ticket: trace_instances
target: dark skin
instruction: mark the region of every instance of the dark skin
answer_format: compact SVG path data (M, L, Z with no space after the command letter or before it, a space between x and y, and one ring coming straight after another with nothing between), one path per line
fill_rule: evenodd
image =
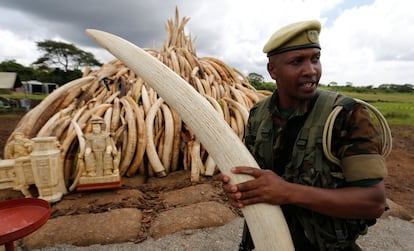
M380 217L384 211L386 198L384 182L382 181L374 185L366 187L348 187L336 189L329 189L306 186L288 182L270 170L264 170L251 167L242 166L232 168L232 174L246 174L251 176L255 179L238 184L232 184L229 176L221 174L216 177L224 183L223 188L227 195L232 206L239 208L258 203L265 203L276 205L293 204L322 214L340 218L362 219ZM277 83L280 102L278 108L286 108L295 109L303 102L314 97L321 74L320 49L314 48L290 51L275 55L269 58L267 68L270 75Z
M310 99L315 95L317 86L322 73L322 69L320 61L320 49L314 48L308 48L310 49L297 50L285 52L286 53L277 54L269 58L269 61L267 65L267 69L270 75L276 82L279 94L279 108L284 109L296 109L303 102Z

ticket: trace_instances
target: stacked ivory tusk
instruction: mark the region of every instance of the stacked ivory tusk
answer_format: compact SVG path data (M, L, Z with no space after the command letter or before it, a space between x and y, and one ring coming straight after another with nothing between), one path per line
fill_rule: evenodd
M120 174L128 176L140 175L151 176L164 176L171 172L182 169L190 170L192 181L198 181L201 175L211 176L218 170L213 160L197 138L182 121L178 114L166 104L146 82L118 60L113 60L96 70L86 69L82 77L63 85L48 96L37 106L26 114L19 123L15 130L23 133L29 138L40 136L56 136L61 145L61 157L63 161L66 186L70 186L78 172L74 169L80 145L79 132L86 133L92 130L87 123L93 115L100 115L106 123L105 130L111 133L120 154ZM255 90L243 74L218 59L210 57L197 58L192 38L184 34L184 27L189 19L185 17L180 21L176 10L175 20L167 20L165 26L169 36L159 51L152 49L144 49L179 75L198 92L203 95L217 112L231 127L241 140L243 137L249 109L260 100L269 95L269 93Z

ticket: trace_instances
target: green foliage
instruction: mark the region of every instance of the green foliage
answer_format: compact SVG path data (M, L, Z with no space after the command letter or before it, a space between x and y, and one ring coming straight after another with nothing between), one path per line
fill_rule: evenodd
M275 83L269 82L263 82L263 83L255 85L251 84L255 87L256 90L266 90L274 92L272 91L274 91L276 87Z
M394 91L403 93L408 92L414 92L414 86L411 84L398 85L392 84L383 84L379 86L378 89L386 91Z
M320 88L340 92L366 93L396 93L394 92L403 93L414 93L414 89L413 85L409 84L400 85L392 84L383 84L375 88L372 86L351 86L353 85L339 86L335 83L337 82L332 82L326 86L320 84Z
M42 57L36 60L32 65L34 68L21 65L14 60L5 61L0 63L0 71L5 72L16 72L21 81L37 80L46 83L55 83L59 85L62 85L82 76L82 72L79 67L88 66L101 66L102 64L96 60L92 54L79 49L75 45L50 40L46 40L41 42L37 42L39 49L45 52Z
M249 73L247 77L247 78L252 85L255 84L260 84L264 82L264 77L262 75L255 73Z
M36 73L35 69L21 65L14 60L7 60L9 61L4 61L0 63L0 72L15 72L19 75L18 76L21 81L26 81L30 80L35 79Z
M37 80L41 82L48 83L55 83L59 85L62 85L73 80L82 77L82 71L78 69L74 70L70 70L66 71L66 72L58 68L40 68L34 69L36 68L27 67L15 62L15 60L11 60L9 61L5 61L0 63L0 72L16 72L21 82L22 81Z
M67 83L82 76L82 71L78 70L70 70L66 71L66 72L58 68L54 68L56 69L49 69L37 72L36 77L37 80L44 83L57 83L58 85L62 85Z
M71 70L79 70L83 66L101 66L102 64L94 58L93 54L84 51L76 47L75 45L51 40L45 40L36 42L39 50L44 52L44 54L34 62L32 64L37 67L46 69L55 67L59 68L63 68L64 72Z
M264 78L262 75L255 73L249 73L247 77L247 80L248 78L250 84L257 90L264 90L273 91L275 88L275 84L271 82L264 82Z

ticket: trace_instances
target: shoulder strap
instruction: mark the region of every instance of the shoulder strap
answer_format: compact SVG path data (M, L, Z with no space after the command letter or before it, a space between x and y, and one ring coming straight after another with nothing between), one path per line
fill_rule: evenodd
M306 159L318 161L315 157L320 159L322 162L323 152L318 152L323 149L315 146L322 143L322 136L323 130L325 123L333 108L336 99L338 95L337 93L329 91L320 91L320 93L315 104L312 109L307 119L296 140L295 145L293 149L292 158L291 168L297 168L301 165L305 158L305 154L308 153Z
M247 125L247 130L248 134L252 134L254 141L258 133L259 128L263 128L263 121L267 119L269 117L269 113L268 108L271 98L271 96L257 103L251 108ZM267 125L264 127L270 130L271 130L271 126L269 129Z
M265 156L272 156L272 138L273 122L268 110L269 104L271 100L271 96L258 103L250 110L250 114L249 119L247 126L247 133L245 139L245 143L248 148L252 152L261 168L271 168L273 164L271 159L265 158ZM259 151L258 145L261 146Z

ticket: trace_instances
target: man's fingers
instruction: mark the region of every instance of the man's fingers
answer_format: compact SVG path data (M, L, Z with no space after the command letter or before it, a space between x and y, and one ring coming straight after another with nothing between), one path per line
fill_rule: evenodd
M227 183L231 180L230 179L227 175L222 174L224 173L220 173L218 174L213 176L213 180L216 181L220 181L226 183Z
M261 169L251 167L243 166L232 167L232 172L236 174L244 174L252 176L256 178L260 176L261 174Z
M247 200L253 198L257 198L261 197L260 191L256 189L252 190L248 190L243 192L239 192L238 194L238 198L236 199L241 200Z

